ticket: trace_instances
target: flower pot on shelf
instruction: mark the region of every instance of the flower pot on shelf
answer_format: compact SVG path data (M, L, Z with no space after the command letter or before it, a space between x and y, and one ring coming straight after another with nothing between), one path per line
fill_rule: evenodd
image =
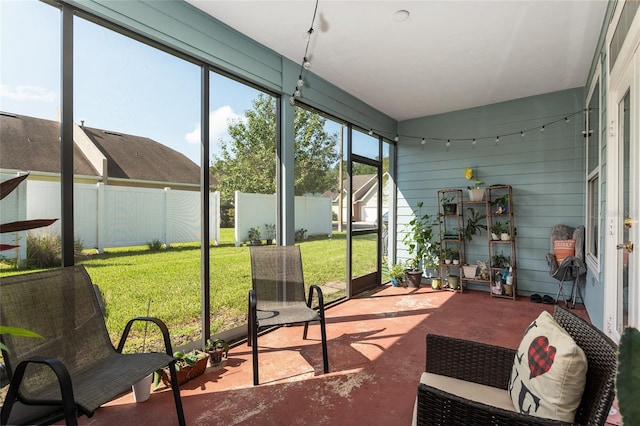
M475 278L476 276L477 266L475 265L464 265L463 268L462 266L463 270L464 277L469 278Z
M485 192L485 188L477 188L473 189L468 189L469 195L469 200L473 202L479 202L483 200Z
M503 288L504 295L508 296L512 296L513 294L513 285L509 285L505 284L504 283Z
M457 212L457 204L453 203L445 203L447 204L443 204L443 211L445 215L455 215Z
M510 239L510 235L507 233L501 233L500 238L500 240L505 241L511 240Z

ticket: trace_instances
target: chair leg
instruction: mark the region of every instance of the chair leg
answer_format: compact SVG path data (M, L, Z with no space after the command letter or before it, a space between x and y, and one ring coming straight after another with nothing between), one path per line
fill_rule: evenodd
M323 352L323 370L325 374L329 372L328 356L327 345L326 333L325 320L324 315L322 315L320 323L321 329L322 350Z
M309 322L305 322L304 325L303 336L303 340L305 340L307 339L307 335L308 331Z
M259 384L259 379L258 358L257 335L258 333L256 321L252 321L251 342L252 340L252 351L253 373L253 382L254 386Z
M180 392L177 375L175 367L175 362L170 362L169 366L172 388L178 419L178 424L181 426L185 426L186 423L185 420L183 408L181 400Z

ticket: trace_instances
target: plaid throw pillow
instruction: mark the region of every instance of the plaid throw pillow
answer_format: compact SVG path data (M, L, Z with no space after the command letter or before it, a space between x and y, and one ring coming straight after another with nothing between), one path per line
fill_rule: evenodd
M583 393L586 380L587 360L582 350L548 312L543 311L537 319L532 322L525 332L515 357L508 389L516 411L524 414L568 422L572 423Z

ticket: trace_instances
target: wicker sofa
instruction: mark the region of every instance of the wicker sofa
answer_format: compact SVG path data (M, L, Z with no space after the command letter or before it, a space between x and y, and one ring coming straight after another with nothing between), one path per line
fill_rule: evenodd
M426 370L418 387L414 423L419 425L557 425L563 422L521 414L515 411L508 397L507 390L516 350L432 334L427 334L426 339ZM604 425L614 398L614 381L617 363L615 343L600 331L568 310L557 306L553 317L583 350L587 358L588 368L585 389L573 424ZM487 388L480 387L480 398L476 389L473 399L463 393L471 393L476 384L491 387ZM493 392L501 403L488 405L487 401ZM463 381L468 386L461 386L455 379ZM457 383L452 388L449 382Z

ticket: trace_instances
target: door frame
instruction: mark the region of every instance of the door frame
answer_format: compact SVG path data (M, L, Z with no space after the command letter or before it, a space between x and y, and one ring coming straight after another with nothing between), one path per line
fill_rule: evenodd
M604 313L606 331L615 341L619 340L620 334L618 328L618 253L617 246L622 234L622 220L619 170L623 170L620 164L621 142L619 131L619 123L618 104L629 90L632 111L640 111L640 19L636 18L631 26L614 67L610 70L607 98L607 170L606 228L605 233ZM640 161L640 121L637 113L630 115L630 171L630 215L634 220L630 233L630 240L635 243L635 249L629 256L629 325L639 327L640 317L640 292L638 288L640 261L640 190L638 186ZM609 47L623 7L618 7L607 36L607 57L611 57Z

